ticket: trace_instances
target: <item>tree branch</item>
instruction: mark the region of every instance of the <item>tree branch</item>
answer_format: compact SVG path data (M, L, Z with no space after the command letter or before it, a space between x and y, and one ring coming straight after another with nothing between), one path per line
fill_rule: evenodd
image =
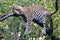
M1 16L0 19L0 21L2 21L10 16L14 15L13 14L12 12Z
M54 4L55 6L54 5L55 9L54 11L50 16L54 14L58 11L58 0L55 0Z

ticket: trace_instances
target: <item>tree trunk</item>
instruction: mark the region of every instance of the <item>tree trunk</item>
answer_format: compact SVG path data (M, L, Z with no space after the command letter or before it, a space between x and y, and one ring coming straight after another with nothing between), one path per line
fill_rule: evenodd
M17 31L17 27L15 26L16 27L12 27L12 40L19 40L18 32Z

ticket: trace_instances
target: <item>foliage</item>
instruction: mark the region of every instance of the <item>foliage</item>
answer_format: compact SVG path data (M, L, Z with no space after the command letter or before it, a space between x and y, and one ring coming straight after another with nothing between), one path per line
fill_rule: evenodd
M44 3L43 0L0 0L0 15L2 15L12 11L12 7L15 3L16 5L20 5L21 7L23 4L24 6L29 6L29 5L38 4L38 5L42 5L45 6L50 12L53 12L54 9L53 4L52 4L53 0L50 0L49 3ZM21 35L22 35L21 40L23 40L23 32L25 32L23 30L24 29L24 25L23 25L24 24L23 18L22 17L9 17L9 18L7 18L7 20L4 20L4 21L0 22L0 33L5 36L4 37L6 40L10 39L9 40L13 40L11 38L12 27L17 27L17 30L16 30L17 32L21 32ZM54 33L53 34L57 37L60 35L60 27L59 26L60 26L60 14L59 13L60 13L60 8L59 8L59 11L51 17L53 17L53 23L54 23ZM39 32L41 31L42 28L38 25L34 23L32 23L31 32L30 35L27 36L28 39L33 37L38 38L40 33ZM60 4L60 3L59 4ZM60 6L60 5L59 6ZM18 30L19 29L19 30Z

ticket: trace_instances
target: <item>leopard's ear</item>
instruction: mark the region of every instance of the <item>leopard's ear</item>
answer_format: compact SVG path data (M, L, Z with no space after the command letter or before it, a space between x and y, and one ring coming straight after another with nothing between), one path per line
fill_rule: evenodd
M19 9L19 6L17 5L13 5L13 7L12 8L16 10L17 9Z

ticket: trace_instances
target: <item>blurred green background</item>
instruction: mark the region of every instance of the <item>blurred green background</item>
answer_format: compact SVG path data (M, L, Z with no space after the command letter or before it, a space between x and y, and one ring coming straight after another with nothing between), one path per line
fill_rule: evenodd
M24 22L22 17L10 17L5 20L1 22L0 23L0 34L2 34L5 40L12 40L12 38L11 34L14 32L16 32L20 34L21 35L20 39L23 40L25 40L23 37L23 35L24 29L23 31L24 27ZM0 0L0 16L7 13L12 11L12 7L14 4L22 6L22 5L27 6L35 4L36 5L42 5L46 8L51 12L53 12L54 8L53 4L54 0L47 0L44 4L44 1L42 0ZM59 1L58 5L59 4L58 10L59 9L57 13L52 16L53 20L54 28L54 33L53 33L56 37L60 37L60 0ZM34 23L32 23L31 31L30 35L28 35L26 40L27 40L30 38L36 37L35 38L37 39L35 40L39 40L37 38L38 38L42 35L39 35L39 31L40 32L42 28L38 25ZM49 40L49 38L45 39L48 40ZM33 40L33 39L29 39L31 40ZM49 37L49 36L48 35L48 37Z

